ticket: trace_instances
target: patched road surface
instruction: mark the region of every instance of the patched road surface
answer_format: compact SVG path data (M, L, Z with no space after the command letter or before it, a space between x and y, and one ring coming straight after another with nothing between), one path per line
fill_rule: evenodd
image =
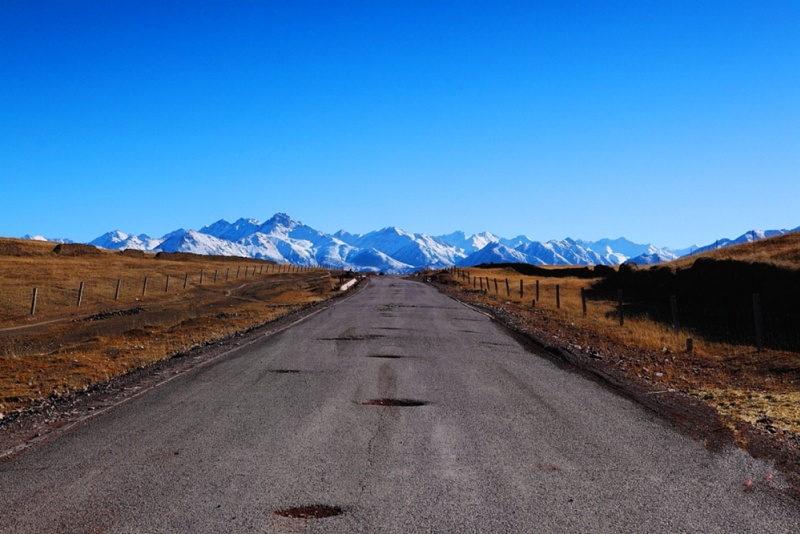
M56 533L413 532L728 533L787 533L800 531L800 507L777 490L782 482L770 467L735 449L713 454L638 405L523 348L488 318L419 283L392 277L376 277L359 293L276 335L236 350L0 464L0 533Z

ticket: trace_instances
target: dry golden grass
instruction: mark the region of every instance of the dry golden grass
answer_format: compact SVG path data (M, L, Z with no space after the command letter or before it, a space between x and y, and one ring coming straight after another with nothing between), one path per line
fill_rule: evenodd
M469 275L470 280L452 276L460 289L460 298L487 306L500 306L524 318L558 343L582 350L599 350L609 357L617 358L619 366L626 372L662 385L700 397L718 408L720 413L751 422L766 421L800 435L800 354L770 350L756 351L755 347L721 343L707 340L693 332L673 328L643 317L624 318L624 325L620 326L615 301L588 300L586 317L582 310L581 288L589 288L595 280L590 279L523 276L510 268L478 269L461 269ZM475 276L483 279L483 288L489 278L488 291L480 292L480 284L475 283ZM687 338L693 338L693 352L686 353ZM533 308L537 278L539 282L539 298ZM519 293L519 281L523 280L523 297ZM556 285L560 298L560 308L556 304ZM506 278L509 282L510 293L506 292ZM496 293L494 282L495 278L499 285Z
M111 251L75 256L58 255L52 252L54 244L0 239L0 413L27 405L34 399L81 389L95 383L264 323L311 303L331 298L337 281L325 270L302 270L244 258L175 256L165 259L147 255L136 257ZM32 288L38 287L36 314L30 315ZM85 284L81 307L77 305L80 282ZM117 301L115 297L117 280L121 280L121 288ZM143 295L145 276L149 281Z

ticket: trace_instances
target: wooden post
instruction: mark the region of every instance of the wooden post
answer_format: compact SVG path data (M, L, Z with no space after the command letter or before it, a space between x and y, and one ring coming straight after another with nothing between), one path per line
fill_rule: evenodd
M237 279L239 278L240 270L240 266L237 266L237 270L235 278Z
M205 270L201 268L199 283L199 285L202 285L203 283L204 271Z
M227 268L226 271L225 280L228 281L229 277L230 268Z
M505 279L505 283L507 294L507 296L510 296L510 288L508 278Z
M263 274L263 270L264 266L263 263L260 267L259 272L259 274Z
M556 286L556 306L559 310L560 308L560 286L558 283Z
M619 325L622 326L624 325L623 301L623 293L620 288L617 293L618 309L619 321Z
M188 271L185 275L184 279L183 288L186 289L188 284Z
M761 352L762 348L762 316L760 298L760 294L756 293L752 295L754 319L757 352Z
M213 283L216 283L217 281L217 274L218 272L215 268L214 272Z
M166 280L165 285L164 292L168 292L170 279L170 275L168 273L166 276Z
M677 301L676 295L670 295L670 301L672 316L672 320L674 329L679 329L680 327L678 312Z
M146 293L147 285L148 281L148 277L146 276L145 275L144 279L142 291L142 295L143 297Z
M540 291L539 280L536 280L535 287L535 300L538 301L540 296Z
M118 300L121 286L121 279L118 279L116 285L114 300Z
M473 277L472 279L472 283L474 289L475 288L477 284L477 279Z
M523 281L521 278L520 283L519 294L521 300L524 296L524 288Z
M534 308L535 308L536 304L536 300L534 299L532 299L531 303L531 307Z
M580 293L582 304L582 312L583 318L587 316L586 292L584 288L580 288Z
M38 288L35 287L33 288L31 306L30 310L30 314L31 316L35 315L36 307L37 302Z
M85 282L81 281L79 287L77 302L77 307L80 307L81 305L84 288L84 283Z
M494 284L496 296L498 293L498 283L496 278L494 278Z
M480 290L483 291L483 277L481 277L480 280Z

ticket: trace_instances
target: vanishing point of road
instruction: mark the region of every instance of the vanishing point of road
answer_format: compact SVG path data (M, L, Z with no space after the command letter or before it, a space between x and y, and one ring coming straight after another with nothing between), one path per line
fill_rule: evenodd
M287 329L231 352L9 459L0 466L0 533L60 533L413 532L724 533L787 533L800 531L800 507L777 490L779 476L768 482L764 478L771 468L736 450L714 453L631 401L522 347L492 320L421 283L392 277L376 277L357 293ZM325 518L298 518L275 513L309 506L307 514L328 510L340 514ZM756 481L748 491L743 485L746 477Z

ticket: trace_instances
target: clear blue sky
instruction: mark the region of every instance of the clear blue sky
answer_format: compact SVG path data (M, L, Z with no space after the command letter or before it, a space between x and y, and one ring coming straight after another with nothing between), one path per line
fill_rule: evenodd
M523 233L535 239L625 237L638 242L677 247L738 235L749 229L795 228L800 224L800 3L796 1L517 1L257 1L0 0L0 235L14 237L28 233L86 241L112 229L158 236L181 227L198 229L219 219L266 218L281 211L320 230L360 233L389 226L430 234L488 231L508 238Z

